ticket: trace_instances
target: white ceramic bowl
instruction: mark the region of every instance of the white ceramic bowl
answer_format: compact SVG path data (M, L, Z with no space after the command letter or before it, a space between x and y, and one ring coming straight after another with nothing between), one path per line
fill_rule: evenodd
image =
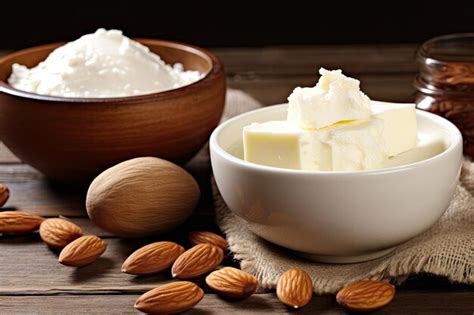
M324 262L347 263L373 259L386 254L396 246L425 231L439 218L448 207L458 181L462 160L462 138L458 129L447 120L433 114L417 110L418 133L435 133L443 140L443 149L441 153L433 157L407 165L377 170L346 172L301 171L264 166L244 161L242 157L242 128L250 123L286 119L287 105L276 105L246 113L225 122L215 129L210 139L210 148L212 167L218 188L229 208L248 223L251 230L264 239L297 252L313 260ZM374 102L377 107L382 102Z

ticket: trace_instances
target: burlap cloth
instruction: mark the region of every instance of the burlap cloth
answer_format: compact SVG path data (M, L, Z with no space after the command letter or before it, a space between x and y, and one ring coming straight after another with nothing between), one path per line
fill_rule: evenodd
M422 234L399 246L388 256L367 262L352 264L324 264L308 261L291 255L289 251L263 240L251 232L243 220L233 215L222 199L214 182L212 184L217 223L227 238L230 248L236 259L240 260L242 269L257 276L262 287L267 288L274 288L278 278L283 272L292 267L298 267L304 269L312 278L315 292L319 294L336 292L346 284L359 279L390 279L400 283L410 275L420 273L429 273L446 277L452 281L474 284L474 201L473 197L474 187L474 164L466 159L463 166L461 179L449 208L434 226ZM256 100L241 91L229 90L223 120L261 106Z

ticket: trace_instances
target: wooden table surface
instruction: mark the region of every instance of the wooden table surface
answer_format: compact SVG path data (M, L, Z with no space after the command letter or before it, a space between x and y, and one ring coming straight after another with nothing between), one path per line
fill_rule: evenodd
M27 165L23 164L3 147L0 150L0 182L7 184L11 191L11 197L6 206L29 211L48 217L64 216L79 224L87 234L95 234L104 238L109 246L106 253L94 264L78 269L60 265L57 261L57 256L42 243L38 235L12 237L0 236L0 314L42 313L46 314L137 313L132 306L140 294L170 280L168 275L159 275L148 277L134 277L120 272L120 267L125 258L136 248L151 241L162 239L182 240L187 231L195 229L216 230L210 198L208 181L209 167L200 161L192 161L188 167L198 179L204 191L200 205L191 219L173 234L145 240L122 240L94 226L88 221L84 207L85 188L79 189L52 185L39 173ZM294 87L300 85L314 85L319 66L344 69L345 73L361 80L363 89L372 99L392 101L411 101L414 92L412 83L416 69L414 58L415 45L398 45L394 46L344 46L256 48L230 48L213 50L225 63L229 87L245 90L266 105L283 102ZM451 284L444 279L426 275L418 275L399 286L395 299L389 306L376 313L474 314L474 286ZM219 298L205 287L206 296L190 313L200 314L217 313L283 313L288 311L277 299L273 292L260 291L244 301L229 301ZM310 304L298 312L336 314L345 312L336 304L334 296L314 296ZM237 264L228 259L227 264Z

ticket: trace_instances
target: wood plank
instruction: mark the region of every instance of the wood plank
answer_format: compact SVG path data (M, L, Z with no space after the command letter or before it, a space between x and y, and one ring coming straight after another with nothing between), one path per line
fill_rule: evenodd
M0 295L31 294L78 293L109 293L113 292L132 293L145 291L170 280L169 272L157 275L145 277L137 277L122 273L120 267L124 260L135 250L154 241L169 240L175 241L189 248L190 246L185 239L190 230L198 228L194 223L191 227L185 224L171 233L151 238L125 240L116 238L106 238L107 250L97 261L90 265L80 268L65 267L57 262L58 252L50 250L41 240L37 233L25 236L0 236L0 246L1 250L0 261ZM229 255L225 261L225 265L236 265ZM93 232L92 229L85 229L86 233ZM208 224L213 224L213 220L208 220ZM189 224L193 223L192 219Z
M28 211L44 216L56 216L61 215L69 217L82 217L86 215L84 204L84 200L87 188L76 188L66 187L49 182L38 172L31 167L25 164L16 164L6 165L0 165L0 182L7 185L10 189L11 195L5 207L12 207L23 210Z
M286 102L287 98L294 88L298 86L314 86L315 82L317 78L316 74L281 77L276 76L266 77L259 74L252 74L250 75L242 75L229 78L228 83L229 87L242 90L248 93L265 105L272 105ZM399 102L411 102L415 91L412 85L414 78L414 73L392 75L378 74L357 75L357 78L361 80L361 88L371 98L375 100Z
M373 99L386 101L405 102L412 101L414 90L412 82L417 71L415 60L416 45L398 45L362 46L318 46L296 47L236 48L213 49L215 53L223 60L226 70L229 86L247 92L266 105L275 104L285 102L288 96L296 86L313 86L316 80L318 68L322 66L329 68L338 68L343 69L345 73L360 79L362 89Z
M161 274L149 277L136 277L122 273L120 269L121 265L128 255L147 241L134 241L114 239L106 239L107 250L94 264L80 268L65 267L57 262L57 254L51 250L40 241L39 236L33 237L4 237L0 239L0 244L2 251L0 258L0 295L30 294L81 293L101 293L120 292L129 293L142 292L170 279L169 275Z
M4 144L0 142L0 163L3 164L17 163L21 163L21 161L7 148Z
M340 68L349 74L374 73L397 73L416 72L415 53L418 45L408 44L400 44L396 45L353 45L349 46L339 45L309 46L286 46L235 48L220 48L210 49L224 62L226 73L231 76L237 75L243 72L251 71L252 73L261 74L297 75L306 74L314 75L321 66L328 68Z
M140 294L129 294L125 295L88 295L36 296L0 296L0 314L22 314L26 313L45 314L62 314L73 311L74 314L97 314L101 313L114 314L139 314L132 306ZM391 304L375 313L380 314L471 314L474 307L474 294L467 292L445 292L437 295L420 291L412 291L408 292L399 292ZM224 314L287 313L292 312L279 302L273 293L254 294L247 299L234 301L223 299L213 294L206 294L202 301L187 314ZM327 295L314 297L310 303L298 311L298 314L347 314L336 302L334 296Z

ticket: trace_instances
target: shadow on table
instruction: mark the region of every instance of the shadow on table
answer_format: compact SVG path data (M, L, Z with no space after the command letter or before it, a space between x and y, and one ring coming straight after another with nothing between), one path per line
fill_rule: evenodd
M94 281L100 278L105 276L109 270L115 268L115 262L111 259L107 257L99 257L95 262L89 265L81 267L74 268L71 278L73 283L77 284L90 281Z
M274 301L271 301L263 295L255 294L243 300L238 299L234 300L235 299L218 298L220 303L216 303L215 308L210 309L200 308L199 304L190 312L193 314L208 314L215 313L216 309L219 309L219 304L226 304L226 308L231 306L235 311L247 311L252 310L252 312L260 312L258 311L268 312L270 310L274 309Z

